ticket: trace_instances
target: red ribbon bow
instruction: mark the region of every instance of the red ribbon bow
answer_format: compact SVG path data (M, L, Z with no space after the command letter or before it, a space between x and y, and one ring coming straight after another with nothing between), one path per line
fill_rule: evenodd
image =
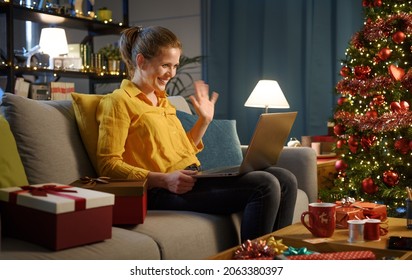
M70 186L44 185L40 187L26 186L19 187L23 190L16 191L9 193L9 202L13 204L17 204L17 198L18 194L28 192L34 196L41 196L45 197L47 194L51 194L71 199L75 201L75 211L83 210L86 209L86 198L78 197L67 194L63 194L63 192L70 193L77 193L77 190L70 190L66 189L72 187Z
M74 190L69 190L65 188L70 188L70 186L64 186L48 185L44 185L40 187L26 186L22 186L21 189L25 191L27 191L34 196L47 196L48 193L53 194L55 194L55 192L67 192L74 193L78 191Z

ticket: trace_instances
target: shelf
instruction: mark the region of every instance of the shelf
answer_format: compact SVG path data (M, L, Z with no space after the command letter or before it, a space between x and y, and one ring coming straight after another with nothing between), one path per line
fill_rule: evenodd
M46 69L39 69L23 67L15 67L13 59L14 42L13 33L14 20L29 21L40 23L50 26L56 26L72 29L84 30L88 32L88 41L91 42L91 47L93 51L93 37L101 35L119 35L128 25L128 0L122 0L123 8L123 23L103 22L89 17L64 15L57 14L13 4L12 2L0 2L0 13L6 15L7 35L7 54L10 65L0 65L0 74L8 76L8 83L7 90L11 92L14 87L14 78L18 76L27 75L33 75L37 76L44 75L55 76L56 78L63 77L67 77L88 79L91 86L99 83L105 83L118 82L126 77L125 72L118 75L113 75L106 73L102 74L90 72L70 71ZM94 92L93 88L90 92Z
M45 74L54 74L58 76L77 77L86 77L98 79L98 78L111 77L111 76L116 77L124 76L124 74L115 75L113 74L105 73L101 74L94 72L73 71L71 70L61 70L42 68L38 68L18 67L20 68L15 68L14 71L17 74L22 74L37 75L42 73ZM2 69L1 66L0 69Z
M57 15L38 10L30 9L24 7L18 6L14 6L13 9L14 9L13 14L14 19L37 22L47 24L52 26L63 25L71 28L78 29L86 29L90 32L100 34L119 34L124 28L122 23L117 23L119 24L108 22L106 23L93 19L63 15Z

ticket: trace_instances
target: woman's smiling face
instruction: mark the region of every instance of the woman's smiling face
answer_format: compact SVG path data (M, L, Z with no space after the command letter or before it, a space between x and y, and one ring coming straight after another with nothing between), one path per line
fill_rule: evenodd
M181 50L178 48L162 48L157 56L149 60L145 58L142 67L142 77L146 88L151 87L155 91L164 91L169 80L175 76L177 68L179 65L179 59L181 55Z

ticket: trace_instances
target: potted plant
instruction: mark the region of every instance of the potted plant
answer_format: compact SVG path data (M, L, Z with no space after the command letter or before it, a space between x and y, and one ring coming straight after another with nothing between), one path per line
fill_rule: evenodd
M97 20L102 21L111 21L112 19L112 11L110 10L106 7L101 7L103 8L98 9L97 14Z
M120 52L119 48L113 44L108 44L100 49L97 53L100 53L106 62L107 68L110 73L117 72L119 72L120 68L121 55Z

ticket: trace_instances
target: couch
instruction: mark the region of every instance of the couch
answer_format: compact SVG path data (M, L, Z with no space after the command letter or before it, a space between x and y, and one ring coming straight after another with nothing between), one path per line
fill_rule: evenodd
M131 226L112 226L112 238L101 242L60 251L50 251L37 245L2 235L0 246L0 259L96 259L204 259L219 252L239 244L239 228L241 213L230 215L213 215L183 211L149 211L143 224ZM15 151L18 155L16 166L22 165L24 175L18 175L19 184L26 181L31 184L52 182L68 184L85 175L97 176L86 150L78 129L72 101L36 101L5 92L2 97L1 114L7 123L0 127L0 140L4 140L4 135L9 135L11 140L7 143L0 142L0 146L5 145L2 150ZM307 203L317 201L317 185L316 154L311 148L299 147L285 147L278 161L278 165L290 170L296 175L299 187L294 219L294 223L300 220L300 214L309 207ZM182 97L168 97L178 110L191 114L188 104ZM7 180L8 173L0 169L0 184L2 178Z

